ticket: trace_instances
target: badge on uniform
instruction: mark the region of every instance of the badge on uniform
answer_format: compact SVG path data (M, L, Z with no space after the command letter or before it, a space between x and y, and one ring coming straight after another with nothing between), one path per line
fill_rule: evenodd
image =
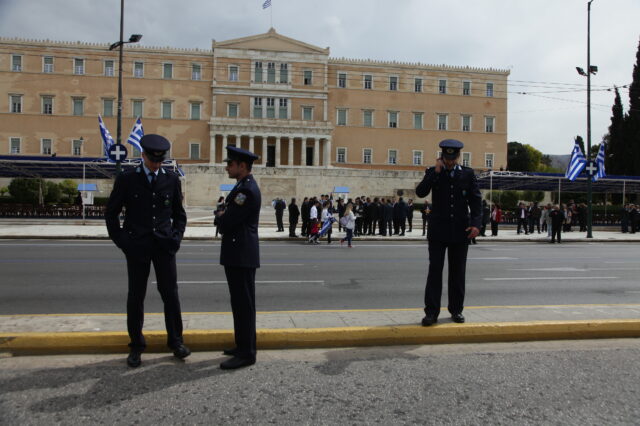
M245 202L247 197L246 195L242 193L237 193L239 194L235 197L234 201L237 205L242 206Z
M167 206L171 205L170 204L170 200L169 199L165 199L164 201L164 205Z

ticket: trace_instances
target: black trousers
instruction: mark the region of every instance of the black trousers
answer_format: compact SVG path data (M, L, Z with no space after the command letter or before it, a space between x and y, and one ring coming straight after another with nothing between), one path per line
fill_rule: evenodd
M281 212L276 212L277 230L280 231L284 231L283 218L283 213Z
M378 222L378 220L373 220L372 219L371 224L368 235L376 235L376 225Z
M428 244L429 256L429 267L424 300L425 306L424 310L427 315L437 317L440 312L442 289L442 279L445 255L447 251L449 268L448 273L448 309L451 314L461 313L464 306L465 286L466 264L468 248L468 242L456 243L451 243L429 240Z
M407 216L407 223L408 221L409 228L408 232L412 232L412 225L413 217L411 216Z
M562 225L558 224L559 225L553 225L552 223L552 234L551 241L554 242L557 235L557 240L559 244L561 241Z
M392 236L394 231L393 224L393 220L391 219L385 221L385 227L388 232L388 236Z
M230 295L234 326L234 333L237 352L237 357L248 359L255 359L256 355L256 319L255 296L255 280L256 268L251 268L231 267L225 266L225 274L227 279Z
M295 236L295 232L297 225L297 220L294 222L290 222L289 227L289 235L290 237L294 237Z
M498 228L499 224L497 221L493 221L492 219L491 224L491 228L492 236L497 236L498 234Z
M422 234L424 235L426 234L427 218L422 218Z
M523 218L518 218L517 233L520 234L521 232L521 228L523 229L525 233L528 233L528 230L527 219Z
M302 221L301 230L301 234L304 236L308 235L308 230L309 220L303 218Z
M126 256L128 277L127 318L127 326L130 339L129 348L141 351L145 350L146 344L142 331L144 320L144 303L151 262L153 264L157 280L157 287L164 304L164 314L167 333L167 345L172 349L183 343L183 328L177 283L176 259L174 254L169 254L165 251L154 246L151 250L151 256Z

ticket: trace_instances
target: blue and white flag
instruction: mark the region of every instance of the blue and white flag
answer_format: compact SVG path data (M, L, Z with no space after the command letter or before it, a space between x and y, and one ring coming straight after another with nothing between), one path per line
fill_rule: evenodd
M127 140L127 142L131 144L141 152L144 151L143 150L140 144L140 140L144 134L144 133L140 117L138 117L136 122Z
M586 159L580 148L579 144L576 142L573 149L568 167L565 174L565 177L572 181L576 179L586 166Z
M262 4L263 9L265 9L271 6L271 0L268 0L264 1L263 6Z
M605 168L605 142L601 142L599 151L596 158L596 170L597 168L596 174L594 174L592 178L594 182L601 178L606 177Z
M114 141L108 130L104 124L104 123L100 115L99 116L99 126L101 135L103 142L104 153L105 157L108 157L108 154L110 146L114 144Z

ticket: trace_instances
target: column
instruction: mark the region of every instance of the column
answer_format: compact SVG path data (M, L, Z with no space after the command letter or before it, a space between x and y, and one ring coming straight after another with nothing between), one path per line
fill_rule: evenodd
M302 136L301 139L301 167L306 167L307 160L306 159L306 151L307 153L306 146L306 142L307 140L305 136Z
M216 136L215 134L210 136L210 159L209 164L213 166L216 162Z
M255 136L251 135L249 137L249 151L253 153L254 151L254 137Z
M241 148L241 135L235 135L235 145L237 148Z
M280 162L281 154L281 137L279 136L275 136L275 144L276 142L275 149L275 167L277 168L281 166Z
M225 150L228 142L227 135L225 135L227 134L223 135L222 146L223 150Z
M267 136L263 136L262 139L262 165L265 166L266 166L267 160Z
M331 138L327 138L325 139L324 150L324 166L327 168L331 167L332 155L332 147Z
M293 150L294 152L294 146L293 137L289 137L288 140L288 165L289 167L293 167L294 163L293 158L294 160L294 155Z
M319 166L320 149L319 148L320 142L318 138L315 138L314 141L314 152L313 165L317 167L318 166Z

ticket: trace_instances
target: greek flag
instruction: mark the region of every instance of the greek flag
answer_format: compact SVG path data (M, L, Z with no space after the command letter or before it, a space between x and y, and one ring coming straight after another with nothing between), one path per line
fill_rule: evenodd
M592 178L594 182L601 178L606 177L605 168L605 142L601 142L599 151L596 158L596 167L597 169L596 174L594 174Z
M266 0L263 4L262 6L264 10L265 9L271 6L271 0Z
M103 145L105 157L108 157L108 154L110 146L114 144L114 141L108 130L104 124L104 123L100 115L99 116L99 125L101 136L103 141Z
M127 142L131 144L141 152L144 151L143 150L140 144L140 140L144 134L144 133L140 117L138 117L136 122L127 140Z
M586 159L580 148L579 144L576 142L573 149L568 167L565 174L565 177L572 181L576 179L586 166Z

